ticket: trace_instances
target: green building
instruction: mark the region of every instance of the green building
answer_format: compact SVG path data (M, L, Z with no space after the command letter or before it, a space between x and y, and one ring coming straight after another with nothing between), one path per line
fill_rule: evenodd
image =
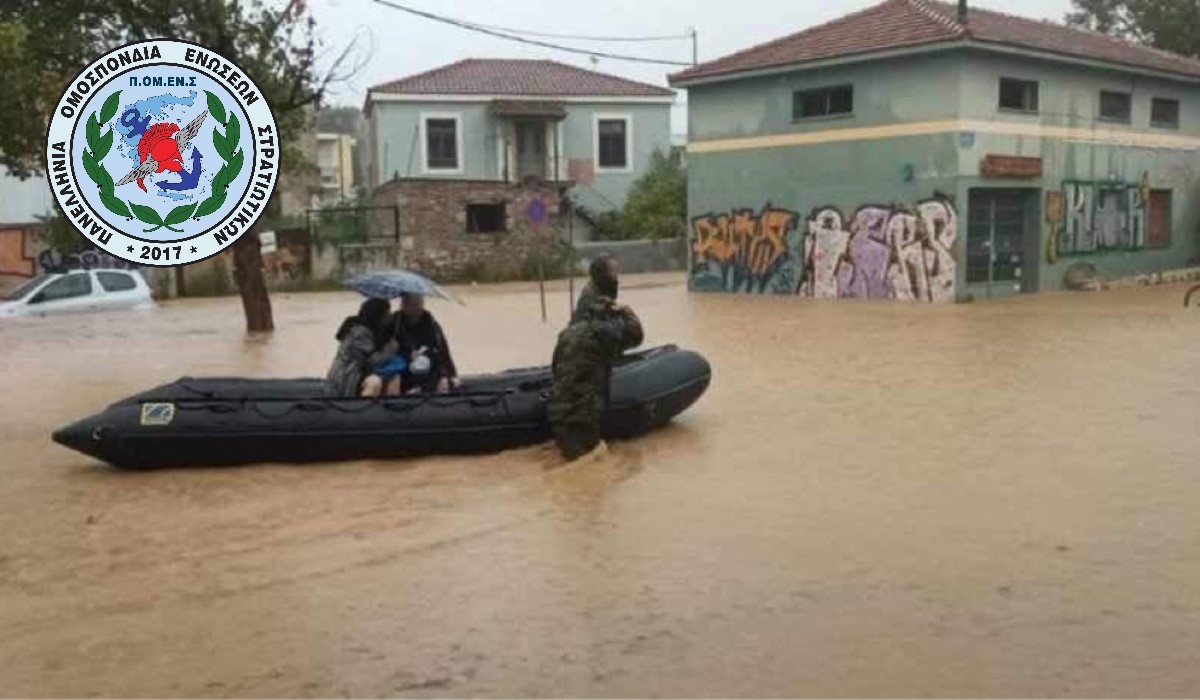
M820 298L859 297L941 301L1063 288L1067 269L1088 262L1102 279L1184 267L1197 258L1200 157L1200 62L1056 24L927 0L887 0L866 10L686 70L670 78L689 95L689 198L692 289L800 294Z

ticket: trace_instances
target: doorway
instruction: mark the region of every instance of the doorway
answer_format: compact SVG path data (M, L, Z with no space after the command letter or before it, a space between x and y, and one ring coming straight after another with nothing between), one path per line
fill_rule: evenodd
M516 145L517 175L519 180L531 176L545 179L546 175L547 154L546 141L546 127L544 121L516 121L514 125Z
M977 188L969 190L967 238L967 257L966 286L989 296L1037 291L1038 232L1037 201L1039 190L1027 189L991 189Z

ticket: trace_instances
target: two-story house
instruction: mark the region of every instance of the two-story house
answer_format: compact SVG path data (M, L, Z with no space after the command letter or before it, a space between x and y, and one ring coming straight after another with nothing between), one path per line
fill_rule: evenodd
M1111 277L1183 267L1196 258L1200 197L1200 62L1066 26L929 0L887 0L863 11L678 73L670 81L689 92L689 193L692 289L792 293L821 298L861 297L932 301L1063 288L1068 270Z
M577 240L587 238L587 219L622 206L631 184L646 171L654 150L671 150L670 110L675 94L668 89L545 60L469 59L370 88L364 106L367 146L362 150L373 206L397 206L405 263L443 278L461 277L470 272L502 276L519 271L537 241L556 232L564 236L568 217ZM575 216L559 217L561 202L568 192Z

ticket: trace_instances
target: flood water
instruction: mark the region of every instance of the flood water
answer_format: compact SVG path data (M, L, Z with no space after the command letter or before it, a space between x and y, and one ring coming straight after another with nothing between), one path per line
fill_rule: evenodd
M1041 296L937 307L688 294L676 278L629 279L658 285L622 291L646 324L648 344L672 342L702 351L715 367L712 388L676 425L638 441L616 444L600 462L562 468L547 445L487 457L138 472L117 472L50 443L50 431L137 390L185 375L323 376L334 348L332 329L358 302L351 294L276 295L277 332L267 340L246 340L237 299L175 301L156 310L0 323L0 694L11 696L973 696L1194 696L1200 693L1200 387L1200 315L1182 308L1182 287ZM461 289L467 307L433 302L464 373L546 363L567 310L565 291L551 291L549 324L542 325L536 287Z

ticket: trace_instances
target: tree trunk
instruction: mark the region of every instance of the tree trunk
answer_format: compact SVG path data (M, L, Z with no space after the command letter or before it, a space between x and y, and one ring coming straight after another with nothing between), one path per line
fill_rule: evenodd
M263 263L257 226L247 231L233 244L234 276L242 301L248 333L274 331L272 308L263 273Z

